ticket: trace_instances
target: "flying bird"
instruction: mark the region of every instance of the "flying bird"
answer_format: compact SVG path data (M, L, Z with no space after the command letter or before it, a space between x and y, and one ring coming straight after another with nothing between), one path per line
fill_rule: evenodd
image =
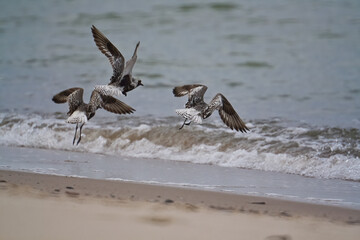
M209 104L205 103L203 98L205 93L207 89L207 86L198 84L193 84L191 85L178 86L173 89L173 93L175 97L180 97L188 95L188 101L185 105L185 109L177 109L176 113L186 119L185 120L180 128L181 129L186 125L190 125L191 121L200 124L201 124L203 119L210 117L212 113L217 109L222 120L227 126L233 130L244 132L250 131L245 124L240 118L228 100L220 93L216 94Z
M66 122L72 124L76 124L75 133L73 141L74 146L75 142L79 125L80 125L79 136L78 140L76 144L77 146L81 140L81 133L83 125L94 116L97 109L102 108L110 112L118 114L129 114L135 111L133 108L113 97L101 94L97 90L93 90L88 104L83 102L83 89L76 87L74 88L70 88L59 93L53 96L52 100L57 104L68 102L69 108L69 112L67 113L69 116Z
M127 96L127 92L132 90L139 86L143 86L141 79L134 78L132 74L132 70L136 62L137 58L137 50L141 42L138 42L135 48L132 58L125 63L125 58L121 53L108 39L108 38L93 25L92 26L91 30L96 45L103 54L108 58L113 69L113 74L108 85L99 85L95 86L95 90L99 91L101 94L110 96L115 95L123 95Z

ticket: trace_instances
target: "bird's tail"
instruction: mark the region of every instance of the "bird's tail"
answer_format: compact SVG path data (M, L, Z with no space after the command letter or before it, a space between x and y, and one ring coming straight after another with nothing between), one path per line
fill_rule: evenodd
M201 124L202 122L202 118L199 111L196 110L192 108L189 108L185 109L179 109L175 110L176 113L184 118L196 123Z

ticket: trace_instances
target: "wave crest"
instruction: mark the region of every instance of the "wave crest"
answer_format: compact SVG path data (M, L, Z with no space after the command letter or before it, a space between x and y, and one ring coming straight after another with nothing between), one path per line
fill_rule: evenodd
M280 121L272 120L258 120L250 123L251 131L245 134L232 131L223 126L220 122L213 124L193 125L178 131L179 119L172 117L160 119L155 119L151 116L143 118L129 117L122 117L113 122L109 122L101 118L96 121L89 122L83 129L83 139L80 145L76 147L71 144L74 132L74 125L66 124L63 116L19 115L12 115L0 114L0 145L54 149L97 153L112 155L171 160L205 164L213 164L226 167L236 167L288 173L321 178L336 178L354 180L360 180L360 166L359 162L360 150L360 133L358 129L327 128L319 128L307 126L293 127L283 126Z

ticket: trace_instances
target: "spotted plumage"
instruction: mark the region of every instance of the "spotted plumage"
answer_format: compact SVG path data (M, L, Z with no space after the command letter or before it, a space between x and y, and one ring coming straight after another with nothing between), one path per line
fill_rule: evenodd
M179 97L188 95L188 100L185 105L185 109L177 109L176 113L181 116L185 119L180 129L182 129L184 125L188 125L192 122L198 123L202 123L202 120L210 117L212 113L217 109L222 120L227 126L233 130L244 132L250 131L245 124L240 118L228 100L220 93L216 94L209 104L205 103L203 98L207 88L206 86L198 84L193 84L191 85L187 85L175 87L173 90L174 97Z
M83 125L94 116L97 109L102 108L110 112L118 114L128 114L132 113L136 110L113 97L101 94L97 90L93 90L88 104L83 102L83 88L74 87L63 91L53 96L52 100L57 104L68 102L69 107L67 123L76 124L75 133L73 141L73 144L75 144L76 137L79 124L80 124L79 137L77 144L81 141L81 133Z
M132 58L125 63L125 58L121 53L108 39L108 38L93 25L91 29L94 40L96 45L103 54L108 58L113 69L113 74L108 85L99 85L95 86L95 90L96 90L102 94L111 96L114 95L124 95L126 96L128 92L134 89L139 86L143 86L142 81L132 76L132 70L136 62L137 58L137 50L141 42L138 42L135 48Z

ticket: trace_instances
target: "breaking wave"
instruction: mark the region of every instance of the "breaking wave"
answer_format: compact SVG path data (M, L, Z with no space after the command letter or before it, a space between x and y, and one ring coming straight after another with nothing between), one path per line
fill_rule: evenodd
M65 123L63 114L44 115L34 114L29 115L9 114L1 113L0 118L0 145L9 146L54 149L72 151L98 153L123 157L148 158L190 162L200 164L212 164L227 167L235 167L287 173L319 178L335 178L360 181L360 131L356 129L335 128L304 125L293 127L279 119L265 120L256 120L246 123L250 129L250 133L240 133L232 131L224 126L219 119L209 124L187 126L180 131L181 119L175 117L155 118L151 116L143 117L119 117L110 122L105 118L96 118L84 126L82 141L79 146L72 146L74 126Z

